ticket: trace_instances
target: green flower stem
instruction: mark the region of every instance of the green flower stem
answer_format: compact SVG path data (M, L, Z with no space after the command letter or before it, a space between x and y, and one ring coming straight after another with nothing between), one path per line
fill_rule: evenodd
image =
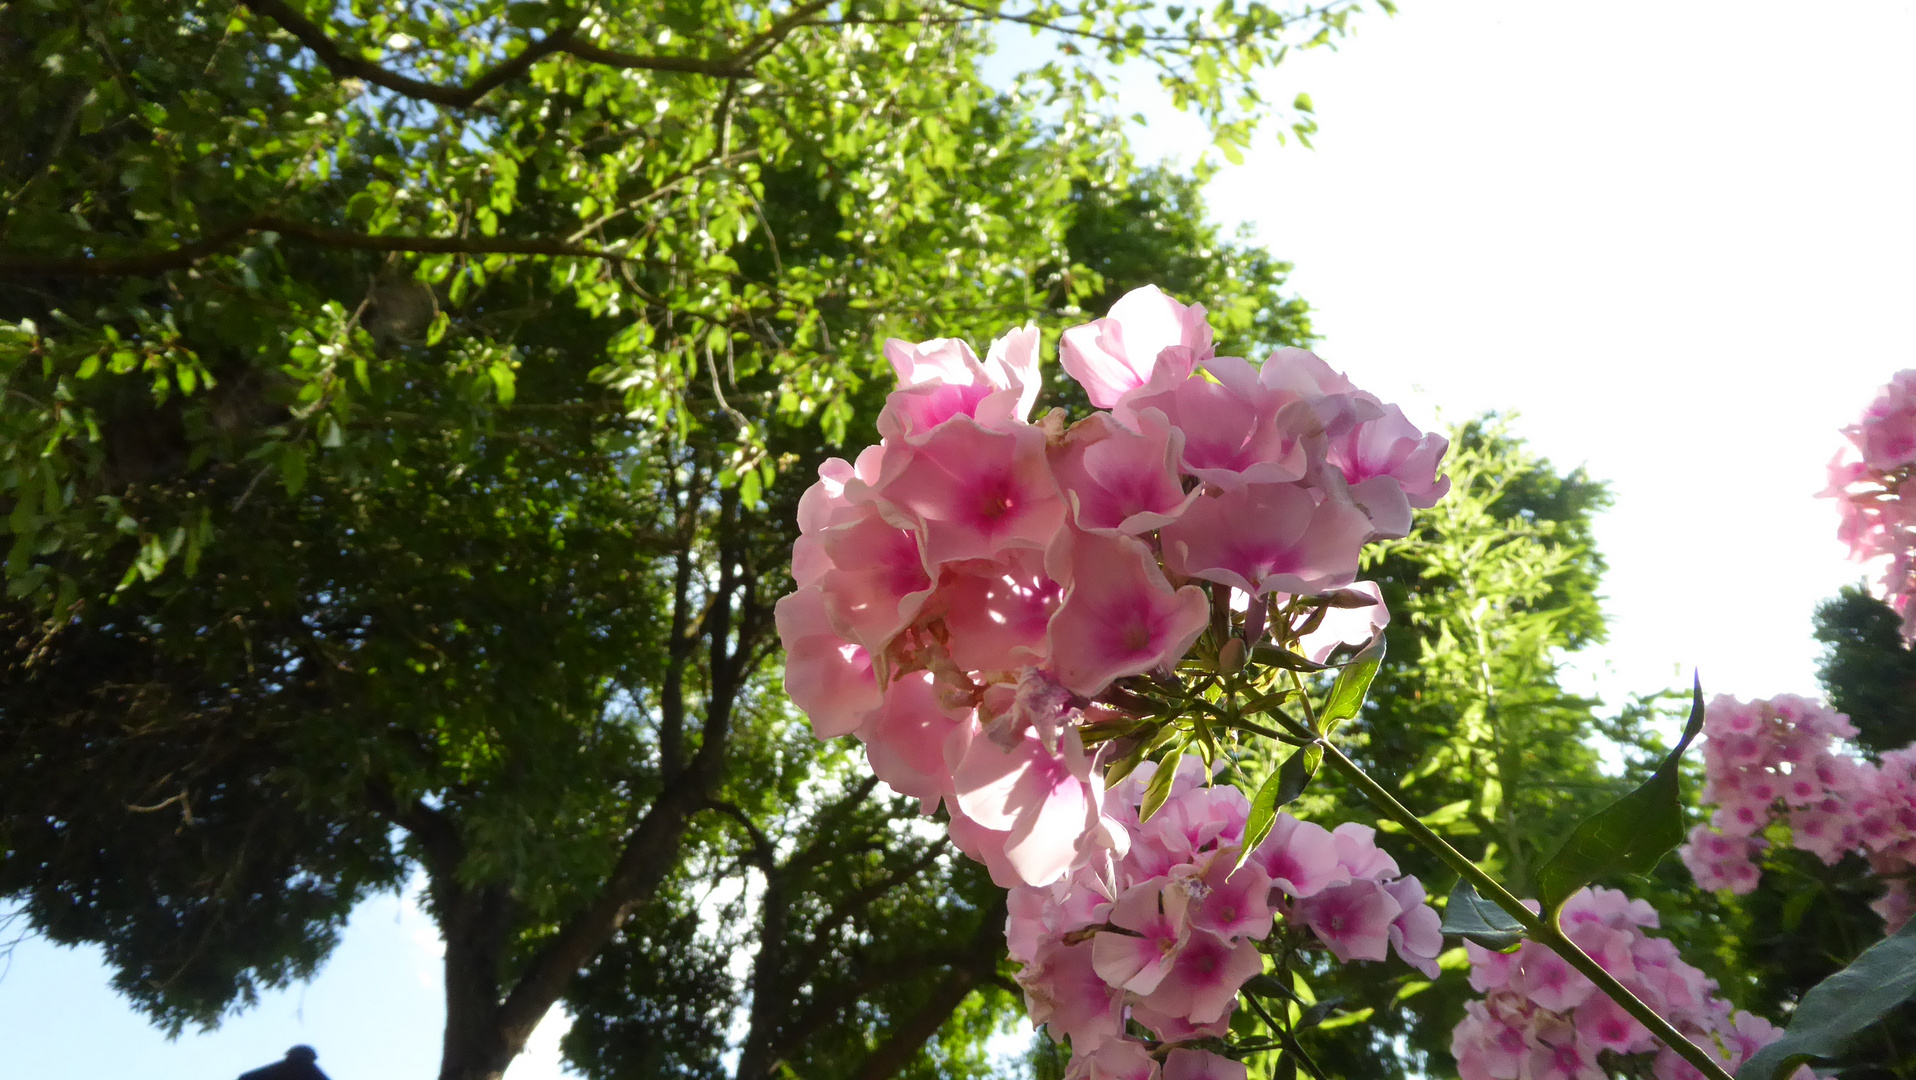
M1702 1048L1682 1036L1675 1028L1613 977L1562 932L1556 921L1531 912L1520 900L1431 829L1364 770L1326 740L1319 740L1327 760L1352 780L1381 812L1404 827L1415 839L1474 885L1480 895L1496 904L1523 925L1529 937L1558 954L1651 1031L1659 1039L1712 1080L1734 1080L1730 1073Z

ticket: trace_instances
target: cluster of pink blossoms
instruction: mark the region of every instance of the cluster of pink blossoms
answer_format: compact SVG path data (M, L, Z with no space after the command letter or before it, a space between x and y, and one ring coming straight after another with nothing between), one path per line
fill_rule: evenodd
M1264 969L1255 941L1271 933L1275 914L1307 929L1340 960L1384 960L1389 949L1433 978L1442 946L1441 921L1415 877L1401 876L1394 860L1375 845L1373 829L1348 822L1331 831L1280 813L1268 837L1238 866L1249 802L1235 787L1205 784L1200 762L1186 757L1161 809L1141 825L1137 811L1155 767L1148 761L1108 793L1104 812L1126 832L1125 853L1078 868L1057 883L1011 889L1007 938L1033 1022L1048 1024L1055 1038L1069 1038L1074 1060L1068 1076L1090 1080L1155 1080L1161 1072L1146 1043L1127 1034L1129 1020L1169 1044L1226 1035L1240 985ZM1202 1049L1174 1048L1161 1064L1162 1080L1244 1080L1246 1066Z
M1462 1080L1603 1080L1610 1073L1598 1057L1604 1050L1620 1055L1651 1055L1650 1072L1658 1080L1703 1080L1700 1070L1660 1043L1643 1025L1554 952L1536 942L1527 942L1507 955L1468 943L1472 968L1469 983L1486 998L1466 1004L1466 1016L1453 1031L1452 1048ZM1603 887L1582 890L1565 903L1560 922L1567 936L1693 1043L1718 1059L1732 1073L1759 1049L1781 1036L1781 1029L1715 996L1716 984L1681 959L1673 943L1642 932L1660 925L1656 911L1647 903ZM1806 1068L1792 1080L1814 1080Z
M1843 431L1852 445L1830 463L1830 485L1823 495L1838 498L1841 517L1839 535L1858 561L1887 558L1883 581L1884 598L1904 619L1904 636L1916 641L1916 497L1906 500L1905 493L1916 496L1916 487L1912 485L1912 466L1916 466L1916 369L1898 372L1870 405L1859 423Z
M1060 409L1031 422L1039 387L1037 330L1027 326L995 341L982 363L963 341L887 342L886 353L901 380L877 420L882 440L850 461L830 460L801 502L792 571L799 589L778 602L777 625L786 650L786 689L820 737L857 736L879 778L932 813L943 803L954 843L1004 886L1044 887L1099 872L1111 903L1138 882L1114 877L1134 842L1135 814L1107 795L1100 773L1114 743L1088 751L1079 729L1088 722L1123 719L1118 679L1170 675L1210 623L1243 609L1242 645L1256 645L1287 600L1338 591L1353 582L1364 542L1408 533L1412 508L1432 505L1449 486L1436 472L1447 445L1301 349L1278 349L1261 365L1216 353L1204 311L1146 287L1121 298L1109 316L1064 332L1060 359L1099 410L1068 427ZM1343 640L1367 641L1382 624L1383 606L1285 612L1316 627L1297 647L1320 660ZM1401 882L1366 909L1368 918L1417 906Z
M1916 912L1916 899L1904 874L1916 866L1916 745L1885 754L1878 765L1838 751L1833 741L1857 734L1846 716L1792 694L1747 703L1723 695L1712 700L1706 710L1704 756L1707 780L1703 801L1717 805L1710 824L1697 826L1679 853L1701 887L1749 893L1761 877L1755 859L1769 843L1762 835L1776 822L1788 825L1789 844L1833 864L1851 850L1864 856L1876 872L1888 878L1888 892L1872 904L1894 933Z

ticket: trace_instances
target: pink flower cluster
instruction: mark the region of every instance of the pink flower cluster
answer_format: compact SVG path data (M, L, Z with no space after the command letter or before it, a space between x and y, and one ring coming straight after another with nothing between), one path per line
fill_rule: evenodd
M1472 987L1486 997L1466 1004L1466 1016L1453 1031L1452 1047L1461 1080L1603 1080L1608 1074L1599 1054L1644 1055L1656 1080L1702 1080L1701 1072L1656 1039L1647 1028L1556 954L1537 942L1526 942L1514 952L1503 954L1468 943ZM1680 958L1673 943L1642 932L1659 924L1658 914L1648 903L1602 887L1582 890L1566 902L1560 919L1566 935L1644 1002L1732 1072L1759 1049L1781 1036L1781 1029L1715 996L1716 984ZM1803 1069L1792 1080L1814 1080Z
M1904 873L1916 867L1916 745L1883 755L1878 765L1838 751L1834 741L1857 734L1846 716L1795 695L1748 702L1720 695L1706 708L1704 755L1707 781L1703 801L1717 805L1710 824L1697 826L1679 853L1701 887L1748 894L1761 876L1755 860L1768 843L1763 834L1775 823L1786 824L1789 844L1833 864L1853 850L1866 858L1876 872L1889 878L1888 892L1871 905L1895 933L1916 911L1916 902Z
M1272 932L1274 914L1310 930L1339 960L1383 960L1390 949L1433 978L1442 944L1440 920L1415 877L1401 876L1392 857L1375 846L1373 830L1350 822L1330 831L1281 813L1268 837L1238 866L1249 803L1241 791L1226 785L1207 785L1201 763L1186 757L1161 809L1142 825L1137 812L1155 765L1148 761L1107 795L1104 812L1123 829L1117 848L1052 884L1011 889L1007 937L1034 1024L1048 1024L1054 1037L1071 1041L1073 1080L1153 1080L1161 1069L1146 1043L1126 1033L1133 1021L1166 1045L1226 1035L1241 984L1264 970L1257 942ZM1246 1066L1203 1050L1176 1046L1162 1059L1163 1080L1244 1080Z
M1094 703L1116 679L1173 669L1236 589L1249 595L1258 636L1271 603L1350 585L1365 541L1408 532L1411 508L1431 505L1448 487L1436 471L1447 445L1301 349L1278 349L1261 366L1215 353L1204 311L1147 287L1124 296L1108 317L1064 332L1061 361L1101 410L1068 427L1059 411L1029 422L1039 387L1037 330L1027 327L998 339L982 362L962 340L890 341L885 350L901 381L877 420L882 440L851 461L829 460L801 503L792 572L799 588L777 604L777 625L786 650L786 689L821 737L858 736L878 777L931 812L943 802L954 841L1005 885L1048 885L1121 841L1121 828L1101 815L1104 793L1076 727L1109 707Z
M1885 599L1904 619L1904 636L1916 641L1916 498L1904 500L1905 491L1916 497L1911 468L1916 465L1916 370L1898 371L1870 405L1859 423L1843 430L1852 445L1830 462L1830 485L1822 495L1838 498L1841 521L1838 534L1858 561L1887 558L1882 584Z

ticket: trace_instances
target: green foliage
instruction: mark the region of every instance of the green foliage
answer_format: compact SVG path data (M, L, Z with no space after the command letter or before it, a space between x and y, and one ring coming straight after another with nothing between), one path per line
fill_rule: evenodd
M0 497L11 532L0 709L0 888L55 940L103 944L133 1002L167 1027L206 1024L320 963L354 901L424 870L427 906L447 937L447 1078L493 1076L580 969L575 1061L601 1072L712 1076L726 1026L743 1010L771 1060L805 1060L823 1071L969 1075L1009 999L967 955L867 986L928 928L959 937L989 922L991 896L945 860L905 876L828 931L820 908L895 875L906 808L864 799L842 833L811 816L850 791L810 777L836 775L778 693L772 604L785 587L796 500L821 458L855 434L887 383L877 345L887 335L988 337L1029 318L1054 331L1108 291L1151 281L1214 306L1246 347L1308 338L1302 303L1283 295L1284 265L1206 224L1191 181L1133 169L1084 59L1156 62L1186 104L1232 139L1255 108L1248 68L1342 29L1352 4L1288 14L1227 4L1162 23L1127 3L987 10L947 2L741 6L690 0L592 9L534 3L24 1L0 7L0 192ZM1062 55L1002 94L975 77L994 19L1056 20ZM694 882L767 880L766 864L791 884L786 924L742 900L719 933ZM724 964L741 947L778 962L773 995L731 981ZM834 987L843 1006L814 1024L778 1011ZM1151 227L1130 231L1123 207L1150 207ZM832 853L818 865L792 866L792 850Z
M1855 1035L1916 995L1916 921L1865 950L1855 961L1802 996L1781 1039L1761 1049L1737 1071L1738 1080L1780 1080L1799 1064L1809 1061L1825 1061L1839 1056Z
M1825 646L1819 673L1832 708L1849 715L1858 732L1855 743L1875 755L1916 742L1916 653L1902 640L1900 616L1863 588L1852 586L1819 606L1815 620L1815 638Z

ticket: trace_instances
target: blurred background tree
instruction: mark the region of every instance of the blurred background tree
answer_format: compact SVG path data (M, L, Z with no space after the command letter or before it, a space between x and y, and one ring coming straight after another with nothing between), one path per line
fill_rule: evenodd
M0 7L3 221L0 225L0 496L9 529L0 713L0 889L53 941L101 944L122 992L163 1026L205 1025L318 967L358 899L419 877L446 942L444 1078L498 1077L551 1006L569 994L582 1019L568 1052L596 1075L711 1074L742 1016L741 1067L882 1076L982 1069L982 1039L1015 1005L977 949L999 898L914 826L916 812L850 780L844 749L815 747L782 698L770 604L785 590L795 502L820 460L867 424L885 387L884 336L990 335L1029 319L1054 332L1096 299L1150 281L1213 306L1243 350L1308 340L1303 305L1284 293L1285 265L1210 226L1190 181L1136 167L1098 105L1097 63L1150 62L1232 154L1263 107L1245 76L1286 47L1338 34L1356 5L1190 11L1169 23L1123 5L982 7L952 2L587 8L545 3L23 2ZM977 76L993 27L1009 17L1054 34L1060 55L1000 92Z

